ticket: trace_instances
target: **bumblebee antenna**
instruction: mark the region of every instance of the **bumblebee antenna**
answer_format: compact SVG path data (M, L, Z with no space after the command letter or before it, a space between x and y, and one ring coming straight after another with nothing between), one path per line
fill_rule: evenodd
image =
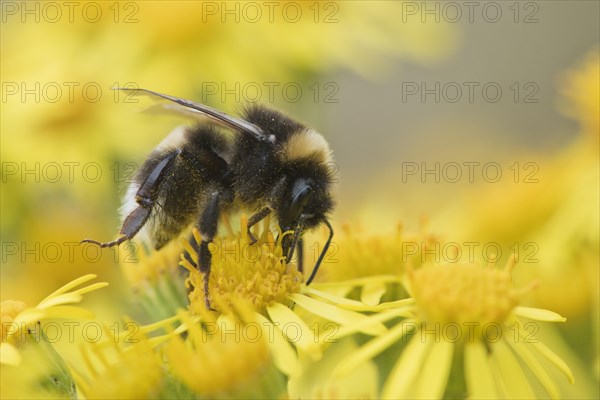
M310 285L316 275L316 274L329 247L334 233L331 225L328 220L325 219L324 222L327 226L330 232L329 236L325 245L315 265L311 274L306 282L306 285Z

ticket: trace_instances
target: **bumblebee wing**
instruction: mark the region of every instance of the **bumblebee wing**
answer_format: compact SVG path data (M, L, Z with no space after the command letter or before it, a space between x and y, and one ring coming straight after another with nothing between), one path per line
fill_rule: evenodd
M163 114L184 117L191 118L197 121L214 123L214 120L210 118L205 114L193 109L185 107L175 103L160 102L152 105L142 110L143 113L148 114ZM218 124L221 126L223 124Z
M171 101L173 104L168 103L161 106L164 110L198 118L207 118L212 122L226 127L231 129L249 134L261 141L267 141L268 139L261 128L247 121L229 115L205 105L188 100L160 93L146 89L138 88L121 88L117 87L112 90L121 90L135 96L141 95L145 95L155 99Z

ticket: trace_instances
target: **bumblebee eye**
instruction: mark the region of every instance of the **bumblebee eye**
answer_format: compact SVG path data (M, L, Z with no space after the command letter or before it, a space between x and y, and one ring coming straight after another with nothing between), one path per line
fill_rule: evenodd
M314 194L314 190L306 181L302 180L303 181L297 181L292 189L291 194L292 198L288 209L285 211L283 223L287 228L291 228L292 226L302 213L302 212Z
M296 220L312 197L314 192L311 186L305 186L295 193L290 207L290 212L295 217L292 219Z

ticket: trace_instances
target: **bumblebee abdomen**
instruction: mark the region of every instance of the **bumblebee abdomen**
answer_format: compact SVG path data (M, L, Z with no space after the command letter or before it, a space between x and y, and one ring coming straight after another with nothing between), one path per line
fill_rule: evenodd
M223 157L227 155L230 145L222 140L222 135L210 127L196 126L188 129L177 128L153 151L144 163L127 193L122 212L124 217L141 203L136 200L136 192L149 177L162 160L169 157L175 157L172 167L166 172L159 185L153 209L148 222L139 235L153 247L159 249L197 220L209 197L212 192L226 190L223 186L229 166Z

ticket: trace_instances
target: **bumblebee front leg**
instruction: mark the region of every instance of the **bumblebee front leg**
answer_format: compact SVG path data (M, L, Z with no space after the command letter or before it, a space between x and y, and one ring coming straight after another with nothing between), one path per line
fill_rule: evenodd
M198 227L202 237L202 241L199 245L198 252L199 269L204 275L204 286L205 302L207 309L212 309L211 307L209 291L209 282L211 267L212 256L209 249L209 243L213 241L217 231L220 210L219 203L219 192L213 192L199 220Z
M252 244L256 243L257 239L254 235L250 230L253 226L262 220L269 215L272 211L270 207L265 207L259 211L255 214L250 217L248 221L247 228L247 233L250 239L251 243Z
M141 184L135 195L135 200L138 205L125 219L122 227L120 231L121 237L113 241L104 243L89 239L83 239L80 243L86 242L95 244L103 248L108 247L112 247L132 238L137 234L147 221L150 215L158 197L159 187L164 178L171 170L177 156L181 154L181 150L175 150L159 161L152 171Z

